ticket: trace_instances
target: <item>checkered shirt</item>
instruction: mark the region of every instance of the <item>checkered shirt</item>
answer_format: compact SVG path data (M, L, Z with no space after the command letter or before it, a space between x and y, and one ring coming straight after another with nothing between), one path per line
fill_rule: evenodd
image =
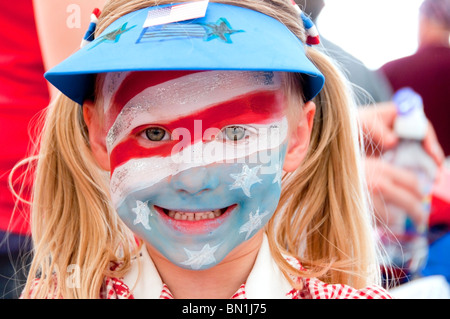
M316 278L300 278L303 282L303 289L299 290L293 289L285 294L292 299L393 299L387 291L380 287L375 285L369 286L362 289L356 289L347 285L339 284L327 284ZM106 278L100 294L101 299L135 299L129 289L120 279L114 278ZM231 299L247 299L245 282L239 288L231 297ZM167 285L163 284L159 299L174 299L174 298Z

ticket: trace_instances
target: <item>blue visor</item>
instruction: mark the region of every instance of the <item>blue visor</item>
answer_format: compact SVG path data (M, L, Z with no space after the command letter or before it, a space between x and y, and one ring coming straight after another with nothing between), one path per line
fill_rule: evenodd
M273 18L258 12L241 7L216 3L209 3L204 17L183 21L147 27L144 25L155 10L170 9L172 5L145 8L128 14L116 20L93 41L47 72L44 77L64 94L81 105L85 99L93 90L95 74L107 72L165 70L237 70L260 71L281 71L302 73L304 77L304 94L306 100L310 100L320 92L324 83L324 77L305 55L304 44L283 24Z

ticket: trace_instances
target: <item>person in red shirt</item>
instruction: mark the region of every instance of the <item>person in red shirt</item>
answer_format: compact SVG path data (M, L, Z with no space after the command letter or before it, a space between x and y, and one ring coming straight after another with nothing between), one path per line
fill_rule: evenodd
M49 103L50 95L54 95L55 91L53 87L48 85L43 76L44 71L60 62L79 47L81 38L88 23L89 14L94 6L102 7L104 0L57 0L41 1L25 0L16 3L8 2L0 4L0 23L7 32L2 32L0 36L0 59L2 66L0 73L0 129L3 137L0 141L2 153L0 160L0 244L0 298L13 298L18 296L14 285L21 282L24 271L20 271L23 264L19 249L22 245L24 254L29 251L29 237L28 204L19 201L15 210L15 198L8 186L8 177L15 164L33 151L35 139L39 132L38 126L40 113ZM19 185L21 174L29 167L24 163L13 175L13 184ZM22 193L18 195L28 200L31 183L30 180ZM21 192L18 185L13 192Z
M48 87L43 77L44 68L35 24L32 0L15 1L2 1L0 5L0 24L3 31L0 34L0 136L0 147L1 151L0 164L0 298L13 298L18 296L16 284L20 284L23 271L20 256L29 249L29 238L28 205L19 204L12 219L15 203L15 199L8 186L8 178L11 170L18 161L26 157L31 135L38 133L38 128L34 126L33 119L37 117L40 111L48 105L49 99ZM13 178L18 178L22 172L18 171Z
M420 6L418 44L418 49L415 54L389 62L382 66L380 70L388 79L394 91L398 90L404 87L410 87L422 96L426 115L433 125L440 143L447 157L450 156L450 136L449 132L450 114L449 108L450 104L450 47L449 43L450 29L450 0L427 0Z

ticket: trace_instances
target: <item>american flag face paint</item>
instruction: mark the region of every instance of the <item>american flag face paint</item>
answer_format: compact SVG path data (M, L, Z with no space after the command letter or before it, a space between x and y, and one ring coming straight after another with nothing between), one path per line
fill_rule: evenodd
M197 72L166 71L152 72L110 73L104 77L103 91L106 131L105 135L111 166L111 196L115 207L122 220L139 236L158 250L173 263L187 269L205 269L214 266L226 257L230 251L257 233L272 216L277 206L281 190L281 174L287 143L288 126L286 116L286 104L282 83L282 74L270 72L212 71Z

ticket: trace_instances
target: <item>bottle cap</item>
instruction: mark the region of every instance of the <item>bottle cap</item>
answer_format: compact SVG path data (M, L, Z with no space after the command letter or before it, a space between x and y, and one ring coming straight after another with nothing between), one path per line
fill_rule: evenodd
M407 87L396 92L393 98L393 102L396 104L398 117L397 115L394 125L394 130L400 138L407 139L423 140L426 134L428 127L428 122L423 109L423 101L421 96L412 89Z

